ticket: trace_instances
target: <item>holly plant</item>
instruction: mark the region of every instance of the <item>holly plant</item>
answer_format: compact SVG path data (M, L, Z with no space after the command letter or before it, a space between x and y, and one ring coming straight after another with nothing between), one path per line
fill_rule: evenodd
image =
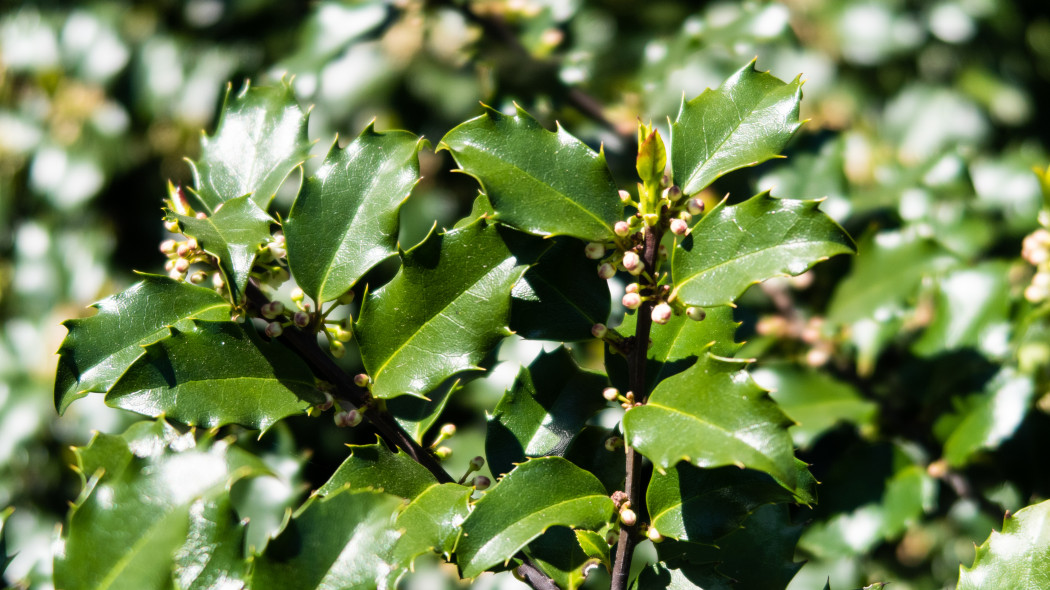
M607 569L612 588L783 588L801 565L792 559L801 528L792 519L792 505L815 503L815 479L794 455L789 418L748 373L753 360L736 358L734 302L752 285L773 277L801 274L826 258L855 251L852 239L812 201L758 196L713 198L709 186L727 173L777 158L800 125L801 80L786 83L756 69L752 61L719 86L683 103L669 127L638 123L637 185L622 191L600 148L595 150L560 127L551 132L521 108L510 114L489 108L448 132L435 146L478 183L471 214L404 250L398 241L400 212L420 180L420 155L430 144L407 131L377 131L372 124L342 148L335 142L312 172L302 172L309 155L308 118L287 85L245 88L228 97L214 135L203 137L192 187L168 187L164 225L177 237L161 243L169 275L148 274L124 292L95 304L97 314L68 321L54 387L58 411L90 393L103 393L106 404L150 417L118 435L101 433L74 454L83 489L70 511L55 559L55 585L62 588L392 588L424 553L448 560L464 580L509 569L534 588L578 588L595 569ZM262 444L281 421L307 417L374 432L371 444L350 444L343 463L312 494L294 492L269 533L253 532L269 482L283 473ZM510 334L548 343L488 412L484 448L463 472L449 472L447 440L457 429L442 416L451 397L492 362L495 348ZM286 216L272 202L289 185L296 191ZM631 562L637 544L652 541L656 558ZM611 302L610 283L622 290L623 321ZM358 353L363 372L345 369Z

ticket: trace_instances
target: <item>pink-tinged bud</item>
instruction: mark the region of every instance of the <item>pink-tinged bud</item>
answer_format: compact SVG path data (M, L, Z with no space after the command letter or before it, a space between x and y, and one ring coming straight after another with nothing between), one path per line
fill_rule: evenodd
M195 216L196 219L201 220L207 219L207 215L206 213L202 211L203 212L197 212Z
M339 427L354 427L362 423L363 417L359 411L355 409L354 410L337 412L333 417L335 424Z
M294 325L300 328L305 328L310 324L311 318L310 314L304 311L297 311L293 316L293 321Z
M666 196L670 202L674 203L681 199L683 193L678 185L673 185L665 190L664 196Z
M161 242L159 248L162 253L167 254L171 254L176 252L178 245L176 241L172 239L168 239Z
M622 203L626 204L631 201L631 196L629 192L625 190L619 190L618 194L620 199Z
M603 398L609 401L616 401L619 396L619 390L613 387L609 387L604 389L602 394Z
M340 341L337 340L330 343L329 348L330 352L334 358L342 358L346 352L345 345Z
M591 332L593 336L600 339L605 337L608 329L604 324L599 323L592 326Z
M170 273L174 271L175 259L168 259L165 263L164 269Z
M623 438L616 436L614 436L609 438L604 441L604 447L607 451L611 452L615 451L623 446Z
M639 285L636 283L631 283L626 286L625 291L627 293L638 293L639 289Z
M279 244L275 242L271 242L267 247L271 255L275 259L280 259L286 257L286 251L283 244Z
M364 373L359 373L354 378L354 383L359 387L364 388L368 386L371 382L370 377Z
M706 312L702 308L698 307L688 307L686 310L686 315L692 320L696 321L700 321L704 320L706 316Z
M189 246L189 242L181 242L177 247L176 251L176 255L180 257L185 257L192 253L193 249Z
M272 339L281 336L283 333L283 325L279 322L272 322L266 325L265 332L266 336Z
M659 543L664 540L664 536L654 527L650 527L647 533L647 537L654 543Z
M692 215L686 211L683 211L678 214L678 218L686 222L687 224L691 222L692 218Z
M633 251L629 251L625 253L623 260L623 266L628 272L632 272L642 264L641 259L637 253Z
M678 236L682 236L686 235L689 231L688 223L681 219L672 219L670 223L670 228L671 232Z
M470 462L470 468L475 471L482 469L485 464L485 459L480 456L475 456Z
M284 313L284 308L283 303L277 301L273 301L261 306L260 312L264 318L271 320Z
M217 272L212 275L212 282L213 286L217 289L221 289L225 286L225 282L221 273Z
M598 271L598 275L601 279L606 280L610 279L615 276L616 270L614 266L608 263L604 263L599 266Z
M636 276L640 275L646 268L644 262L639 261L636 267L627 271L632 275Z
M203 271L197 271L188 277L189 282L195 285L199 285L203 283L207 278L207 274Z
M351 290L345 293L338 298L338 302L344 305L349 304L353 302L355 298L355 292Z
M653 308L651 315L653 322L660 324L667 324L673 313L671 306L666 303L660 303Z
M622 237L626 237L630 232L630 228L629 224L625 221L617 221L614 225L614 232L617 236Z
M485 476L477 476L473 481L473 485L476 490L481 491L488 489L491 484L491 479Z
M642 302L640 295L636 293L628 293L623 296L622 300L622 304L628 309L634 310L639 308Z
M330 393L326 392L320 392L324 395L325 401L315 406L319 411L323 412L328 410L332 408L334 404L334 399Z
M444 437L450 437L456 434L457 429L455 425L450 423L448 423L443 425L440 429L440 434Z
M168 276L173 279L178 280L182 280L184 277L184 273L183 273L173 269L169 271Z
M434 450L435 456L440 460L445 460L452 456L452 449L446 446L441 446Z
M702 213L705 209L705 204L703 200L699 198L691 198L687 203L686 208L687 212L693 215L698 215Z
M175 261L173 266L174 270L180 273L185 273L188 269L190 265L190 261L184 258L179 258L175 260Z
M619 514L622 523L627 526L632 526L636 524L637 520L637 515L631 508L626 508L621 510Z
M595 260L600 259L605 255L605 248L604 244L596 242L589 242L585 248L585 254L587 258Z

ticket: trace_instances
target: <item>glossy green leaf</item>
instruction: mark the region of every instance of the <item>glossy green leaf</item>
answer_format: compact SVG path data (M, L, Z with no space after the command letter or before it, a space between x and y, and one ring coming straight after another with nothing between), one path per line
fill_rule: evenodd
M973 347L994 358L1003 356L1009 352L1009 316L1011 300L1010 296L1009 265L1004 262L989 262L972 268L953 271L939 281L937 298L932 322L914 346L914 351L920 355L927 356L962 347Z
M746 373L747 362L721 358L705 353L690 368L661 382L652 393L647 404L627 410L622 421L627 443L652 460L657 468L667 470L682 460L703 468L735 465L768 473L789 490L796 490L799 483L791 441L787 428L792 423L761 388Z
M724 201L704 216L693 227L690 235L681 240L673 250L671 263L674 280L674 291L683 302L697 306L729 305L751 285L776 276L801 274L817 263L834 255L855 252L855 247L849 236L833 221L818 209L820 201L803 201L772 198L766 191L740 204L730 206Z
M671 157L675 183L688 195L698 193L724 174L743 167L755 165L778 156L791 137L801 124L798 119L801 96L801 81L798 77L788 85L767 73L758 72L754 60L729 78L716 90L707 90L696 98L682 104L678 117L671 126Z
M433 485L417 495L403 510L397 518L396 527L404 532L393 549L399 563L411 564L416 556L433 551L446 556L451 554L459 537L460 527L470 511L469 502L473 489L459 484L448 483Z
M143 347L169 336L168 328L190 319L222 320L230 317L230 305L213 290L155 275L143 275L143 279L122 293L94 304L99 313L89 318L68 320L63 324L70 330L58 351L59 359L55 383L55 406L62 414L71 402L92 392L106 392L144 352Z
M528 368L522 367L513 385L504 395L489 418L485 447L487 460L493 475L511 472L515 463L520 463L529 457L564 456L570 444L590 417L607 404L601 393L607 382L603 375L579 369L567 348L561 347L550 353L542 353Z
M933 430L944 443L944 458L951 467L960 467L966 464L980 451L994 448L1013 435L1030 409L1036 391L1030 376L1018 374L1007 368L988 384L985 392L962 399L956 398L956 411L942 417Z
M585 244L571 237L554 238L554 245L541 256L536 265L528 269L522 279L514 286L510 325L510 329L524 338L560 341L579 341L593 338L591 330L596 323L606 323L611 307L608 283L597 275L598 264L584 255Z
M530 560L558 585L561 589L574 590L580 587L592 569L602 564L601 556L588 554L581 545L574 530L559 526L551 528L530 543L525 550ZM606 554L609 549L606 544Z
M337 589L348 588L359 590L393 588L407 568L393 559L393 549L400 535L394 525L397 511L402 501L397 497L370 490L343 490L327 496L313 496L296 514L282 533L268 545L264 553L256 558L251 586L255 588Z
M352 453L318 491L319 495L328 495L348 486L354 490L368 488L374 489L407 499L414 498L436 482L432 474L425 468L402 452L394 453L387 448L383 442L369 445L349 445Z
M463 578L475 578L490 567L505 562L526 545L552 526L560 525L593 530L605 524L613 515L613 503L597 478L559 456L528 460L510 472L479 500L462 526L463 534L456 548L456 558Z
M645 375L649 391L661 381L688 368L698 357L710 352L719 356L732 357L741 345L735 342L735 332L740 324L734 321L732 308L727 306L705 308L706 316L703 321L694 321L684 315L673 315L665 325L653 324L650 334L652 344L649 349ZM613 384L624 391L630 389L626 358L606 347L606 367ZM616 329L622 336L636 333L637 314L629 311Z
M478 180L496 212L499 221L536 235L569 235L588 241L604 241L613 238L612 226L623 215L623 207L617 195L617 189L605 161L604 153L596 153L559 126L557 132L549 132L519 106L514 116L507 116L487 107L485 113L454 128L442 140L438 149L448 149L462 170Z
M794 501L793 495L766 474L731 466L712 469L700 469L684 463L680 463L664 473L654 472L646 492L646 501L651 523L664 537L703 543L710 543L738 528L751 512L763 504ZM808 492L811 499L814 490Z
M7 550L5 528L6 521L14 511L14 507L8 507L0 511L0 576L3 575L13 558L14 557L8 555Z
M885 539L895 539L907 530L921 522L922 516L935 508L938 491L937 481L929 475L923 466L912 464L900 469L886 483L886 488L883 495L884 523L882 527L882 534Z
M339 297L352 287L366 272L378 263L396 254L400 208L419 179L418 152L425 142L411 133L400 131L377 133L371 124L343 150L333 145L318 171L306 179L284 225L290 269L300 287L319 304Z
M606 449L606 441L613 436L619 436L620 432L594 425L588 425L583 427L573 440L566 452L565 458L594 475L601 481L610 495L617 490L623 490L625 479L625 465L622 446L612 450Z
M379 290L365 295L355 332L366 371L373 380L372 391L376 397L390 398L405 394L424 396L452 375L464 371L477 369L477 364L507 332L511 290L531 261L519 260L508 246L497 227L479 219L470 225L441 234L431 234L425 241L403 254L403 266L396 276Z
M412 396L401 396L387 401L387 409L402 428L418 443L422 444L424 435L438 420L448 402L455 393L461 389L461 381L453 378L427 394L427 399L419 398Z
M770 395L789 418L796 422L790 429L794 444L801 448L809 448L819 436L841 422L848 422L860 428L873 428L878 407L876 403L863 399L853 386L838 380L825 373L807 369L787 363L765 364L752 372L752 376L761 387L770 391Z
M246 523L242 522L232 508L228 494L212 499L198 498L189 508L189 524L187 532L187 543L175 551L173 573L177 588L189 590L205 590L246 584L248 564L243 551L246 532Z
M258 207L265 211L284 179L307 159L311 143L307 137L307 116L298 105L288 84L271 87L251 87L248 83L234 96L229 91L214 135L201 137L201 157L192 164L197 195L208 214L212 214L226 201L249 194Z
M227 200L218 212L203 219L169 213L168 219L177 219L185 234L197 239L202 249L216 257L234 301L241 302L252 267L260 246L271 239L270 226L274 220L247 195Z
M200 522L200 509L211 503L225 504L230 485L239 479L268 473L262 462L223 441L196 446L192 434L181 436L163 421L136 424L123 436L97 434L89 445L75 450L78 470L82 475L83 489L70 514L55 561L55 585L65 589L154 588L169 587L172 577L197 583L209 578L235 577L241 566L237 564L241 545L235 543L233 553L226 547L216 554L205 554L211 542L238 535L236 522L227 521L199 537L209 525ZM192 570L177 571L185 562Z
M645 567L635 581L632 590L660 589L665 590L734 590L732 580L718 573L713 563L699 564L692 564L685 562L676 562L672 568L662 562Z
M1046 587L1050 573L1050 501L1044 501L1025 508L1005 518L1001 532L994 531L977 549L972 567L960 566L958 590L981 590L991 588L1004 588L1033 589Z
M251 428L265 430L280 419L305 412L310 406L323 401L323 396L315 387L314 376L303 361L279 344L264 341L251 330L233 322L209 322L194 320L181 328L172 328L170 337L145 347L146 354L134 363L108 393L105 400L108 405L155 417L163 415L189 425L197 425L209 428L229 424L238 424Z

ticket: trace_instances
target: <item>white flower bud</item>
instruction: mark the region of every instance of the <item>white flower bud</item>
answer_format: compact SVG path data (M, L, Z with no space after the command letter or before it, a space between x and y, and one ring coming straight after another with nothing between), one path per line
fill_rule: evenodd
M456 434L457 429L455 425L450 423L448 423L443 425L440 429L440 434L444 437L450 437Z
M279 301L273 301L261 306L260 312L264 318L271 320L284 313L284 305Z
M698 321L702 321L706 316L706 312L702 308L698 307L688 307L686 310L686 314L691 320Z
M365 388L370 384L371 380L369 376L364 373L359 373L354 378L354 382L358 387Z
M602 394L603 398L609 401L616 401L619 396L619 390L613 387L609 387L604 389Z
M336 358L342 358L346 352L345 345L340 341L337 340L330 343L329 347L331 355Z
M617 221L614 225L614 232L617 236L622 237L626 237L630 232L630 228L629 224L625 221Z
M168 259L165 263L164 269L170 273L174 270L175 259Z
M180 228L177 220L165 220L164 225L165 229L170 233L180 233Z
M196 219L201 220L207 219L207 215L205 212L201 211L196 213L195 216Z
M168 239L161 242L159 248L162 253L167 254L171 254L175 252L178 246L176 241L172 239Z
M193 252L193 248L191 248L188 241L186 242L182 242L177 245L176 251L176 255L180 257L186 257Z
M439 446L434 452L436 457L440 460L445 460L452 456L452 449L446 446Z
M180 273L184 273L189 269L190 263L187 259L183 258L176 259L173 267L175 271Z
M623 296L622 300L622 304L628 309L638 309L642 303L640 295L636 293L628 293Z
M626 204L631 201L631 196L629 192L625 190L619 190L618 194L620 199L622 203Z
M190 275L188 279L190 283L197 285L201 284L205 281L207 277L207 273L203 271L198 271Z
M692 215L686 211L683 211L678 214L678 218L684 221L688 224L692 219Z
M265 332L266 336L272 339L281 336L283 333L283 325L279 322L272 322L266 325Z
M664 540L664 536L654 527L650 526L647 533L647 537L654 543L659 543Z
M293 324L300 328L305 328L310 324L311 318L310 314L304 311L297 311L293 316Z
M670 229L672 233L679 236L683 236L687 234L689 230L688 223L681 219L672 219L670 223Z
M598 275L601 279L606 280L610 279L615 276L616 270L614 266L608 263L604 263L599 266L598 271Z
M621 510L619 514L622 523L627 526L632 526L636 524L637 520L637 515L631 508L626 508Z
M702 213L705 209L705 204L703 200L699 198L692 198L687 202L686 209L691 215L698 215Z
M653 308L651 315L652 320L656 323L661 324L667 324L673 313L671 306L666 303L660 303Z
M491 481L489 477L479 475L474 479L473 483L475 490L482 491L487 489L491 486Z
M601 339L605 336L608 330L604 324L599 323L592 326L591 330L593 337Z
M363 417L358 409L351 409L353 410L337 412L333 417L335 424L339 427L354 427L362 423Z
M639 291L639 287L638 283L631 283L626 286L625 291L627 293L636 293Z
M596 242L589 242L585 248L585 254L587 258L596 260L602 258L605 254L605 248L604 244Z
M212 284L216 289L220 289L225 286L225 282L221 273L217 272L212 275Z
M169 271L168 276L173 279L178 280L182 280L184 277L184 273L182 273L176 270L173 269Z
M633 274L636 274L633 272L638 266L643 264L638 254L632 250L625 253L623 260L624 269Z
M305 299L305 294L301 287L296 287L292 289L290 295L291 299L296 302L301 302Z

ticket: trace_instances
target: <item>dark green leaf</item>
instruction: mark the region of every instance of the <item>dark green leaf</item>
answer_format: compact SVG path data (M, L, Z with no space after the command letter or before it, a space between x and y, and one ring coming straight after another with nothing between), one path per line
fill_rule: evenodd
M913 464L900 469L886 483L886 489L883 496L884 520L882 531L883 537L888 540L896 538L911 527L918 524L925 513L934 509L937 498L938 485L923 466Z
M575 590L583 583L591 569L601 564L601 559L595 555L589 555L580 544L574 530L559 526L551 528L530 543L525 551L529 558L562 589ZM609 549L606 544L606 554Z
M343 490L327 496L313 496L296 514L282 533L268 545L263 554L256 558L252 582L253 588L342 589L366 590L393 588L407 568L393 559L393 549L400 535L394 526L396 512L402 501L397 497L370 490Z
M460 526L469 513L469 500L473 489L465 486L453 483L433 485L417 495L404 509L397 518L396 527L403 532L396 545L394 551L398 562L410 565L416 556L432 551L448 556L451 554L459 537Z
M344 461L330 478L317 492L321 495L328 495L348 486L353 489L371 488L407 499L414 498L436 482L429 471L403 453L393 453L380 441L371 445L349 445L352 454Z
M705 353L691 368L665 380L656 387L647 404L627 410L622 421L627 442L653 461L659 469L669 469L682 460L704 468L734 465L768 473L789 490L795 491L799 483L791 441L787 428L791 423L764 391L755 384L745 371L748 362L720 358Z
M247 84L234 97L227 92L226 101L215 133L212 137L202 136L200 159L192 164L197 194L208 214L213 214L221 204L231 199L250 194L252 199L262 210L266 210L274 195L287 176L307 159L311 143L307 137L307 116L298 105L287 83L274 87L251 87Z
M961 269L950 273L939 281L937 299L932 322L914 346L914 351L920 355L927 356L962 347L974 347L994 358L1003 356L1009 352L1009 322L1010 300L1009 265L1003 262L990 262L968 269Z
M588 241L603 241L614 238L612 227L624 212L603 153L596 153L559 126L556 133L548 131L519 106L515 116L507 116L487 107L485 114L462 124L452 130L442 139L439 148L449 150L462 170L478 180L496 212L499 221L536 235L570 235Z
M542 353L528 368L522 367L515 382L502 398L489 419L485 446L487 459L492 473L497 475L510 472L514 464L522 462L528 457L563 456L572 441L592 414L607 404L601 393L607 382L603 375L580 369L567 349L562 347L550 353Z
M606 441L612 436L620 434L602 427L593 425L586 425L577 435L566 452L565 458L599 478L610 495L617 490L623 490L625 477L625 465L622 445L610 451L606 446Z
M552 526L561 525L594 530L605 524L613 516L613 504L602 485L594 476L558 456L530 460L516 467L479 500L462 526L463 535L456 548L457 561L463 578L475 578L490 567L505 562L527 544Z
M366 295L356 326L356 334L365 368L373 380L372 391L379 398L390 398L405 394L424 396L449 377L461 371L477 369L476 365L507 332L511 290L531 261L517 259L495 226L479 220L470 225L442 234L433 234L420 244L403 254L403 266L394 279L377 291Z
M227 200L218 212L203 219L169 213L169 219L177 219L185 234L197 239L203 249L217 258L233 300L239 302L243 300L245 287L260 246L271 239L270 227L274 220L247 196Z
M212 499L198 498L189 508L189 522L186 544L179 548L174 555L173 575L178 588L189 590L207 590L236 585L245 585L248 565L243 552L246 530L245 523L241 522L231 505L229 495L225 495Z
M935 432L944 442L944 458L951 467L962 467L977 453L985 449L993 449L1013 434L1029 411L1036 390L1030 376L1015 373L1007 368L988 384L986 391L957 402L956 412L944 416L935 426Z
M425 141L403 130L377 134L371 124L343 150L333 145L320 169L306 180L284 226L287 242L289 265L298 285L319 304L339 297L348 290L373 266L396 253L400 208L419 179L418 152Z
M7 520L14 511L14 507L8 507L1 511L0 512L0 576L3 575L13 558L7 554L6 542L5 525Z
M67 320L64 324L69 331L58 352L60 356L55 384L55 405L62 414L71 402L92 392L106 392L144 352L143 347L169 336L169 327L189 319L223 320L230 318L230 305L212 290L156 275L144 275L143 280L120 294L94 304L98 314L90 318Z
M751 285L776 276L801 274L817 263L834 255L855 252L855 247L849 236L833 221L818 209L819 201L803 201L772 198L766 191L740 204L728 207L725 200L704 216L673 251L671 261L675 287L673 292L686 304L698 306L729 305Z
M597 275L597 262L584 256L584 243L568 237L554 238L554 245L541 256L537 264L527 270L523 278L514 286L510 325L510 329L524 338L560 341L579 341L593 338L591 330L595 324L606 322L612 306L607 282Z
M303 361L279 344L262 341L254 331L232 322L209 322L194 320L179 328L171 328L171 337L146 346L146 354L132 365L105 397L108 405L155 417L163 415L187 424L210 428L233 423L264 430L282 418L304 412L312 405L324 401L315 387L313 375Z
M801 96L801 82L798 77L788 85L769 74L757 72L753 61L727 79L717 90L708 90L682 105L676 121L671 125L671 156L675 182L688 195L698 193L724 174L743 167L752 166L778 156L788 141L801 124L798 119Z
M412 396L401 396L387 401L387 409L405 431L418 443L422 443L423 436L439 418L452 395L460 390L460 380L454 379L447 381L437 388L427 394L427 399L419 398Z
M1050 501L1044 501L1025 508L1005 518L1001 532L993 531L984 543L978 547L971 568L961 567L957 590L980 590L992 588L1002 588L1033 589L1046 587L1050 570Z
M647 566L641 573L632 587L633 590L648 590L652 589L675 590L735 590L731 580L717 572L713 563L701 564L693 564L682 562L676 562L672 568L662 562Z

